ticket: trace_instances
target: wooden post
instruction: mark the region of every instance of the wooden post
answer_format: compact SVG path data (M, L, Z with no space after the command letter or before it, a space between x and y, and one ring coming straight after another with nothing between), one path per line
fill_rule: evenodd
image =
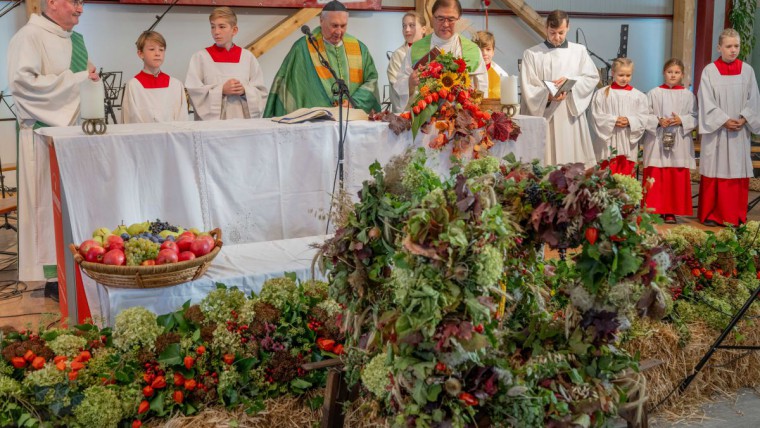
M294 31L299 30L301 26L316 16L321 12L321 8L304 8L297 11L274 26L261 36L246 46L246 49L250 50L256 57L259 57L280 42Z
M26 5L27 17L27 18L31 17L32 14L40 14L41 12L41 2L47 0L25 0Z
M426 34L432 33L432 21L433 19L431 9L433 4L426 0L415 0L415 11L419 14L425 18L426 24L427 29Z
M713 61L712 57L715 47L713 44L713 27L715 0L697 0L697 12L696 26L700 30L696 35L696 41L694 65L694 73L693 92L697 95L702 71L706 65Z
M673 5L672 47L672 52L671 56L683 60L685 67L683 81L684 86L688 87L692 81L691 77L693 71L695 39L695 0L674 0Z
M499 0L501 3L509 8L523 21L543 39L546 39L546 25L545 21L533 8L526 4L524 0Z

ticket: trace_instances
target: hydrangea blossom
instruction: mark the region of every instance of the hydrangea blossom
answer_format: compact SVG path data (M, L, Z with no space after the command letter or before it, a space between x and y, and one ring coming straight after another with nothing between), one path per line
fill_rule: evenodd
M219 288L212 291L201 301L200 306L203 312L206 316L209 322L223 323L232 318L231 314L233 310L239 313L246 301L245 293L234 287L232 288Z
M382 352L371 359L362 372L361 377L363 385L378 398L385 398L388 394L387 389L390 383L389 377L390 367L386 364L387 356Z
M78 336L71 334L61 334L54 339L48 342L47 344L53 351L57 355L63 355L69 357L74 357L79 354L80 351L86 347L88 341L83 337Z
M118 423L123 417L118 395L115 391L104 386L93 386L84 390L84 398L79 405L75 407L73 412L76 419L82 426L96 428L104 428L117 427Z
M127 351L136 348L145 347L151 350L155 349L155 341L158 336L163 330L157 323L157 318L155 314L142 307L133 307L123 311L116 316L113 333L113 342L115 347L123 351Z
M279 310L283 310L286 304L294 302L298 300L298 287L295 281L289 278L282 277L270 279L264 282L259 298L261 300L274 306Z

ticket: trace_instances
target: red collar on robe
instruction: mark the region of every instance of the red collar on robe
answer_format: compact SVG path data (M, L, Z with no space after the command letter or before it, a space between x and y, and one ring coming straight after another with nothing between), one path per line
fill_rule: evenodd
M219 63L239 63L242 52L242 48L236 45L234 45L228 50L223 47L220 47L215 44L206 49L210 55L213 61Z
M487 71L488 70L492 69L491 68L491 63L490 63L486 64Z
M676 85L672 87L671 87L666 84L663 84L659 86L659 88L673 90L685 89L685 87L681 85Z
M619 85L615 82L613 82L610 86L611 89L618 90L623 90L630 91L634 88L630 85L622 86Z
M737 75L741 74L742 66L742 60L737 59L730 63L726 63L722 58L718 58L714 63L721 75Z
M155 76L144 71L142 71L135 76L135 77L142 85L145 89L149 89L168 88L170 81L170 76L162 72Z
M414 43L407 43L408 47L411 47L413 44Z

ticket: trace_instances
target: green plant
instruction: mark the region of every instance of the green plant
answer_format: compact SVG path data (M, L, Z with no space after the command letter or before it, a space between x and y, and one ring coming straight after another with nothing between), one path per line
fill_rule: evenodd
M755 12L757 8L757 0L733 0L733 6L729 18L731 25L740 35L741 41L740 59L746 61L749 57L755 44L754 28Z

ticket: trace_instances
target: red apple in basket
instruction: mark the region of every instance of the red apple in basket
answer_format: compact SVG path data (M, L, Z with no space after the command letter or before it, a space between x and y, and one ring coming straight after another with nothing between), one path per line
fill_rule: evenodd
M184 251L179 253L178 257L178 261L180 262L190 260L192 260L196 258L195 254L190 251Z
M159 251L156 260L156 264L159 265L170 263L174 263L178 262L178 253L170 249L164 249Z
M179 247L178 247L176 242L167 240L162 243L160 247L161 250L168 249L172 250L178 253L179 253Z
M101 244L94 240L90 239L85 241L80 245L79 250L80 254L84 257L86 257L87 253L92 246L96 246L100 247L102 245Z
M198 257L208 254L213 248L213 243L206 239L199 238L193 241L190 246L190 251Z
M178 238L180 238L186 236L187 236L194 239L196 238L196 236L193 232L189 231L186 231L181 234L180 234Z
M122 250L123 253L124 247L124 241L120 236L116 235L109 235L106 239L104 247L109 251L117 249Z
M208 241L209 241L210 244L212 249L213 249L215 245L215 241L213 237L210 235L197 235L199 236L195 239L204 239Z
M102 263L104 256L106 252L105 248L98 246L91 246L86 255L85 256L85 260L89 262L98 263Z
M118 249L113 249L109 251L103 256L102 260L104 264L109 265L124 265L126 262L125 254L122 250L117 248Z
M178 238L176 242L178 248L180 252L183 251L189 251L191 245L194 240L194 238L189 236L183 236L179 238Z

